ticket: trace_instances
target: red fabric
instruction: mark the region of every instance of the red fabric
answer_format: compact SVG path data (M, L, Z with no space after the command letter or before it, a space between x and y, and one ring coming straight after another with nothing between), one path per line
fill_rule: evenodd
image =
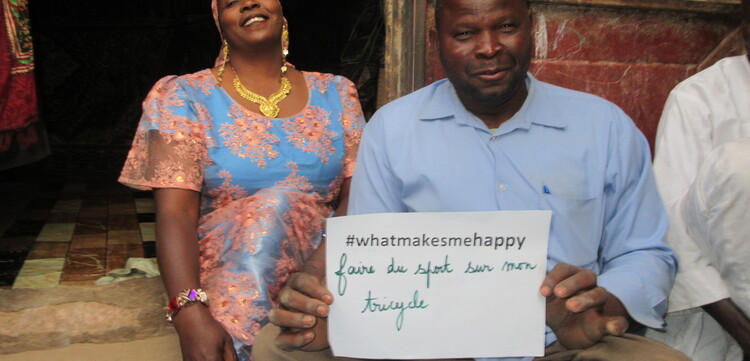
M35 128L30 125L38 119L36 88L33 69L33 53L28 22L27 0L2 0L0 32L0 152L8 151L15 139L20 149L25 149L34 144L38 141L38 135Z

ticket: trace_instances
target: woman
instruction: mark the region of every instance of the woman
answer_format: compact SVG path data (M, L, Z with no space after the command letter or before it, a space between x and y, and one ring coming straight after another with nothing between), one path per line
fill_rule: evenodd
M298 71L286 63L288 35L279 0L213 0L212 7L225 44L216 67L188 75L165 77L156 84L144 102L144 113L119 182L138 189L153 189L156 206L157 255L170 301L168 310L180 337L184 360L248 360L255 335L265 323L276 294L288 275L299 267L320 242L325 218L331 214L331 201L340 200L337 215L346 209L349 181L352 174L363 120L354 85L343 77Z

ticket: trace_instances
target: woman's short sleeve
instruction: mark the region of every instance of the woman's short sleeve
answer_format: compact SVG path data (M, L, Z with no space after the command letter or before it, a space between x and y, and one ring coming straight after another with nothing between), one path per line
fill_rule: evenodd
M176 188L200 191L202 187L204 163L206 156L206 119L199 119L199 114L207 114L204 106L190 100L178 77L170 76L159 80L143 102L143 113L131 148L118 181L135 189L148 190L155 188Z
M344 131L345 147L345 155L342 176L347 179L353 175L356 164L357 153L359 146L361 136L365 121L355 85L349 80L343 77L337 76L337 85L339 94L342 104L342 122Z

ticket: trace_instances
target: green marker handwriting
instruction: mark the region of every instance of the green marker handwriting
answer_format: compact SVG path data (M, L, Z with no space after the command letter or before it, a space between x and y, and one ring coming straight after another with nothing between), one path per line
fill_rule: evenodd
M340 258L339 267L338 271L335 272L335 274L338 278L338 294L342 296L345 294L347 286L347 275L360 275L371 274L375 273L375 268L371 265L364 265L361 261L359 266L346 266L347 258L347 254L343 253Z
M485 264L477 265L472 265L472 262L470 261L467 266L466 270L463 272L469 274L479 273L492 272L495 268Z
M375 302L381 300L377 297L372 297L372 291L368 291L368 295L365 300L366 304L361 313L369 312L372 313L377 313L395 310L399 311L398 315L396 318L396 327L397 331L401 330L403 326L405 309L424 309L429 307L429 304L425 304L425 300L420 299L418 290L415 289L412 300L407 303L403 301L386 301L384 297L382 302Z
M452 273L453 271L450 264L448 255L445 255L444 265L437 265L433 266L429 260L426 267L425 267L420 263L417 270L414 274L421 274L426 275L426 284L428 289L430 287L430 283L431 275L434 274Z
M532 264L525 262L521 262L517 263L505 261L501 269L502 271L509 272L515 271L532 270L536 269L539 266L536 264Z
M391 257L391 262L389 266L387 268L387 274L398 273L405 273L409 270L408 269L401 265L396 265L393 257Z

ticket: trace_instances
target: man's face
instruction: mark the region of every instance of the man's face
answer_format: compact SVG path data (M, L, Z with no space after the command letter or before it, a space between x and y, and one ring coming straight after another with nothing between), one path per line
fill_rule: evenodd
M531 58L531 26L530 11L524 0L444 0L444 4L438 14L436 36L439 48L440 59L448 77L462 100L489 106L497 106L503 104L511 98L524 83Z

